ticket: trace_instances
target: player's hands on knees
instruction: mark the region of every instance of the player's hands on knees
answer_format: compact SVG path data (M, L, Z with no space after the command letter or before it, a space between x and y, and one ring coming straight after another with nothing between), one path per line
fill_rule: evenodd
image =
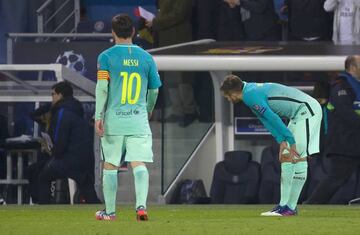
M296 144L294 144L290 146L290 152L289 150L290 154L290 157L291 155L292 159L296 159L300 158L299 152L298 154L296 147Z
M281 162L296 162L294 161L300 158L299 152L298 154L296 147L296 144L291 145L289 149L287 142L284 141L280 143L279 156L280 163Z
M103 121L101 120L96 120L95 123L95 131L97 134L98 135L101 137L104 135L104 130Z
M289 157L284 155L288 155L289 151L290 153L287 142L285 141L284 141L280 143L279 150L279 161L281 162L285 161L282 159L285 157ZM285 151L286 150L288 151Z

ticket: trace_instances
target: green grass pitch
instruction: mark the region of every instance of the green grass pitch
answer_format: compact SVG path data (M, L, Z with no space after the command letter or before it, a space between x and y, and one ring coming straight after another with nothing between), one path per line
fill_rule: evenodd
M259 213L271 209L272 205L178 205L149 206L149 222L136 222L134 209L128 205L118 206L117 221L96 221L94 215L95 211L103 206L97 205L55 205L53 206L0 206L0 235L29 235L76 234L113 235L143 234L141 235L154 234L159 235L164 234L168 235L185 234L250 234L269 234L273 235L280 234L338 234L342 235L349 234L360 234L360 206L299 206L299 216L287 217L260 217Z

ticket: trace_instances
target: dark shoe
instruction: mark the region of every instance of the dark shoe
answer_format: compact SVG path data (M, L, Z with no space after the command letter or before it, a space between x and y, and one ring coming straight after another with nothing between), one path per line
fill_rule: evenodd
M290 209L286 204L281 212L280 210L281 215L284 216L294 216L298 215L298 212L296 207L294 210Z
M179 126L182 127L186 127L190 125L192 123L197 119L197 115L195 114L185 114L183 118L179 121Z

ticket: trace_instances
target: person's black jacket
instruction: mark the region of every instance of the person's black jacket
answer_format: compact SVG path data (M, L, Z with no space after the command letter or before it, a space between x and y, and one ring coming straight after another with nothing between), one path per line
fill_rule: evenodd
M76 99L71 97L61 100L51 108L51 120L49 132L54 145L52 153L53 156L58 159L64 159L66 162L71 163L77 166L87 165L88 162L93 161L92 140L88 124L84 118L84 112L81 103Z
M217 0L217 2L214 16L217 20L216 39L220 41L236 41L245 39L244 26L241 20L240 7L230 8L229 5L222 0Z
M328 132L326 140L326 150L327 156L331 156L331 154L336 154L351 157L360 157L360 115L356 114L352 107L355 98L355 94L352 88L345 78L340 77L331 85L330 96L330 102L334 107L334 111L329 112L329 123Z
M331 40L332 20L330 14L325 12L324 8L324 4L325 0L286 0L285 3L288 7L289 21L289 30L290 36L292 40L301 40L306 37L318 37L322 40Z
M277 23L278 17L275 11L274 6L273 0L240 0L240 7L250 11L251 17L243 22L244 24L245 32L247 40L279 40L280 38L279 24Z
M193 28L193 39L195 40L206 39L215 39L216 35L216 29L215 25L217 20L216 13L216 9L215 5L218 0L193 0L192 24Z

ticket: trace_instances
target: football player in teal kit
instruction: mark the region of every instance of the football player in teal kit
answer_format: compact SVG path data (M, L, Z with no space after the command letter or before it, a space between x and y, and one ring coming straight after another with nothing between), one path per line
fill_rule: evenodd
M149 124L149 119L155 104L161 83L155 62L150 54L131 42L135 32L132 20L128 15L120 14L112 18L112 32L116 45L102 52L98 58L98 72L96 90L95 130L101 138L102 155L104 163L103 172L103 190L105 202L105 210L96 212L96 219L101 220L115 220L116 198L118 183L118 170L122 154L126 151L125 160L132 166L134 177L136 200L136 215L138 220L148 220L146 206L149 184L149 175L145 163L153 162L152 143L152 136Z
M260 214L263 216L289 216L297 214L297 202L307 177L307 157L319 152L320 127L322 118L322 110L320 105L315 99L299 90L294 88L275 83L248 83L243 81L238 77L234 75L229 75L225 79L220 89L224 97L233 103L243 101L261 121L274 137L280 145L279 158L281 165L281 196L279 204L271 210ZM282 122L281 116L289 120L288 127Z

